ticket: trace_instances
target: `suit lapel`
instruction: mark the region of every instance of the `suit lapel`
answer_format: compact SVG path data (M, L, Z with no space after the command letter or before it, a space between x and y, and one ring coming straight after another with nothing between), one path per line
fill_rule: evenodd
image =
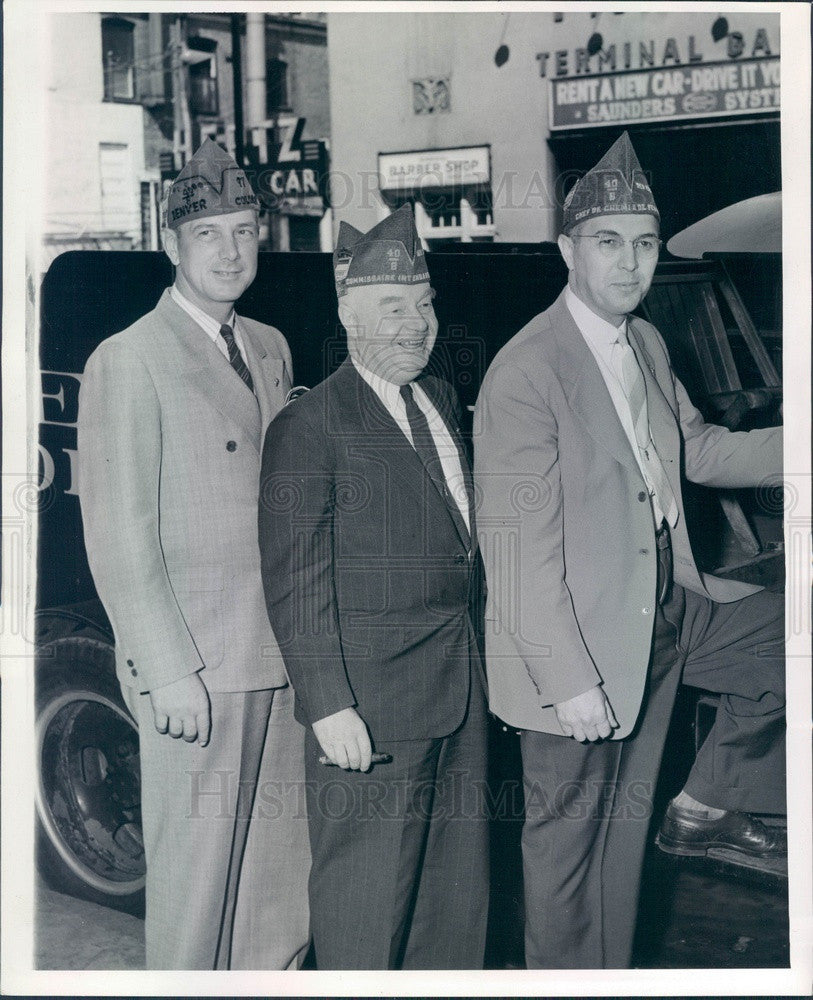
M264 430L285 403L286 394L290 385L290 375L286 376L284 360L269 353L264 342L251 328L249 322L241 318L240 327L246 354L246 362L252 374Z
M471 544L465 525L453 499L447 500L440 495L422 461L401 429L375 392L357 370L348 356L342 367L346 370L351 390L355 396L365 434L375 434L377 442L393 454L396 460L389 466L393 487L416 493L416 484L422 484L421 497L426 496L429 489L436 495L451 518L467 550ZM438 407L433 396L427 392L432 402Z
M239 424L258 452L260 448L261 418L257 398L248 389L212 340L188 314L175 303L166 289L156 308L175 337L177 351L175 360L179 376L198 388L223 415Z
M571 407L593 439L625 466L641 473L603 377L596 361L567 307L563 292L549 310L554 336L557 342L559 362L558 372Z

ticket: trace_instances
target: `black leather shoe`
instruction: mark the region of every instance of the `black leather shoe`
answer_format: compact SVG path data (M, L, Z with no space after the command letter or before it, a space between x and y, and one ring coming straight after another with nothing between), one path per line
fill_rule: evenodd
M709 854L735 861L787 861L787 834L784 828L768 826L747 813L728 811L718 819L708 819L676 806L673 800L668 806L656 840L658 847L667 853L684 856L705 856Z

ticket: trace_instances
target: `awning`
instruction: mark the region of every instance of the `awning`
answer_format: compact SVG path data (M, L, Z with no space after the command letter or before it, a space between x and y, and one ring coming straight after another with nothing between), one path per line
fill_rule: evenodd
M709 253L782 253L781 192L773 192L744 200L728 206L685 228L667 242L667 250L676 257L699 259Z

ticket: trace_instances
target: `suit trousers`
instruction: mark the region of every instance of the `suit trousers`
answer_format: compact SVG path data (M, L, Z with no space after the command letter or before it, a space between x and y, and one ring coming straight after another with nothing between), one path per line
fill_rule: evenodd
M781 812L785 810L783 597L763 591L731 604L718 604L664 580L664 558L659 561L659 594L664 583L668 598L657 608L647 689L636 729L625 740L583 744L561 736L528 731L521 735L526 815L522 838L526 915L525 939L527 968L628 968L631 962L642 871L652 812L652 802L679 681L722 693L716 723L700 751L685 789L706 805L745 811Z
M147 867L146 894L146 967L150 969L286 969L299 967L309 944L307 885L310 857L304 797L303 727L293 718L293 691L289 687L241 693L210 693L212 724L210 744L203 748L156 732L149 695L124 688L125 699L139 727L142 786L142 821Z
M314 947L317 969L482 969L489 892L488 835L485 791L486 769L485 701L478 679L474 679L465 721L453 734L439 739L376 743L375 750L393 755L391 763L375 765L368 773L345 771L317 762L322 751L310 728L306 737L308 805L313 861L309 890Z

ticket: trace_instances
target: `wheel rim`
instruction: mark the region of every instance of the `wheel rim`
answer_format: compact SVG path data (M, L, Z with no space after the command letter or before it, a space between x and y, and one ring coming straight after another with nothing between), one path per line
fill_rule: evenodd
M140 817L140 778L137 728L117 703L95 691L70 691L50 701L36 721L39 769L36 808L48 837L69 870L85 884L107 895L130 895L144 886L145 865Z

